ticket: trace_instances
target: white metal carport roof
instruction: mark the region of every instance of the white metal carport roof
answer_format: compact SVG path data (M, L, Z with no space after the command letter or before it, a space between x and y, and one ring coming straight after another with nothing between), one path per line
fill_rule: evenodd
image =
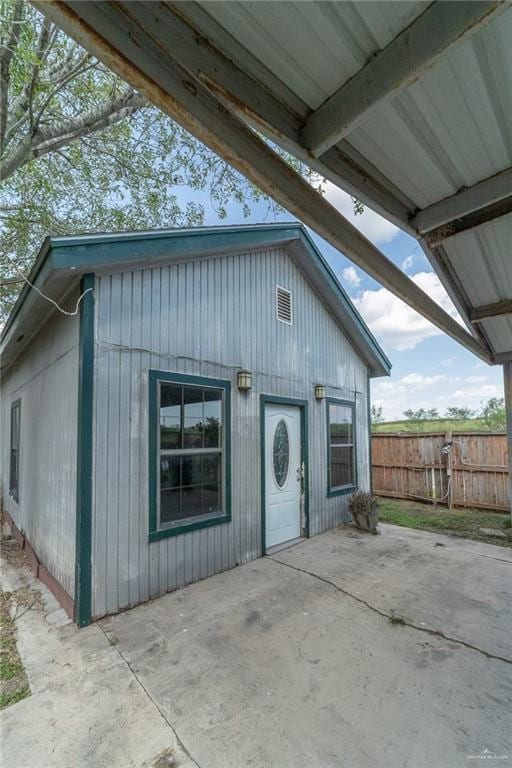
M512 360L512 3L498 0L474 2L236 2L53 1L38 3L40 9L173 117L397 295L489 363ZM259 138L254 129L302 159L335 183L418 238L467 325L466 332L288 167Z

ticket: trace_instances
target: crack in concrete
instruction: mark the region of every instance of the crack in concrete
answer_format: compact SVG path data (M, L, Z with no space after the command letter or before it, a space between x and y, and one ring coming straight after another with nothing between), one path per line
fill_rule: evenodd
M95 622L105 637L108 643L113 647L127 667L132 675L158 712L161 717L170 729L174 736L179 747L196 768L201 768L200 764L193 757L179 736L175 728L169 720L162 709L151 695L149 691L137 674L130 663L120 650L117 644L112 643L108 634L101 625L101 622Z
M493 555L489 555L484 553L479 552L475 552L471 550L461 549L454 548L455 551L461 551L465 553L482 557L495 560L495 561L507 563L508 565L512 565L512 561L508 559L504 558L497 557Z
M391 621L393 615L373 605L364 599L341 587L337 584L327 578L314 573L306 569L287 563L272 556L266 556L266 559L270 560L302 573L306 574L327 584L343 594L363 605L380 616ZM487 658L504 662L508 664L512 664L512 659L493 654L463 640L450 636L439 630L421 626L409 621L402 617L399 623L402 625L430 635L438 637L457 644L479 653Z

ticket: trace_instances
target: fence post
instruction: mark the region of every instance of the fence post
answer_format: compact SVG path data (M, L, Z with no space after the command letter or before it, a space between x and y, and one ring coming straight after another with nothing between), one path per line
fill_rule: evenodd
M504 382L506 421L508 457L509 475L508 490L509 488L509 503L512 519L512 361L508 361L503 364Z
M450 510L453 508L454 492L453 458L452 455L453 448L452 437L452 431L448 430L445 436L445 440L449 445L450 449L447 454L447 465L446 470L448 485L448 507Z

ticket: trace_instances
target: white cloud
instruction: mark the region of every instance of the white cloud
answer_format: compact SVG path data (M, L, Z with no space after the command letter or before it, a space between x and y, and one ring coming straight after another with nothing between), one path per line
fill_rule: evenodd
M404 387L408 389L421 389L429 387L436 383L446 381L446 377L442 374L437 374L433 376L426 376L416 373L411 373L401 379L401 387Z
M436 374L429 376L413 372L395 380L393 378L375 381L372 385L372 402L383 407L384 417L389 420L403 418L404 411L408 409L416 410L420 408L429 409L436 407L439 411L440 415L444 415L449 406L466 406L476 411L480 410L482 403L492 397L503 397L503 388L499 385L474 380L481 377L468 376L463 378L455 377L448 377L442 374ZM456 382L458 387L453 387Z
M374 290L365 290L353 301L372 331L387 348L394 349L401 351L412 349L425 339L442 333L438 328L412 309L401 300L384 288ZM419 272L410 278L421 288L438 304L454 318L459 319L458 314L435 272Z
M445 367L453 367L453 366L455 362L455 358L451 357L450 357L443 360L441 360L441 365Z
M402 268L405 272L406 271L412 267L415 258L413 253L412 255L407 256L402 263Z
M503 397L503 388L493 384L480 385L482 386L460 388L450 395L457 406L459 403L468 404L475 407L480 405L481 401L494 397Z
M361 282L361 278L354 266L350 266L342 270L342 277L350 286L357 287Z
M330 182L326 182L325 195L326 199L357 227L370 240L375 243L384 243L389 242L400 232L399 228L366 206L362 214L354 215L354 204L350 195L340 189Z
M439 374L431 376L425 376L414 372L394 381L390 379L380 380L374 385L373 392L376 396L382 396L390 394L401 396L406 394L412 391L427 390L435 384L447 381L446 376Z
M488 381L488 377L486 376L469 376L466 378L466 382L472 384L480 384L484 383Z
M417 409L422 408L428 409L434 406L435 396L439 390L447 381L447 377L442 374L435 374L431 376L427 376L414 372L395 380L389 379L376 381L372 386L372 402L383 407L385 419L403 418L403 412L409 408Z

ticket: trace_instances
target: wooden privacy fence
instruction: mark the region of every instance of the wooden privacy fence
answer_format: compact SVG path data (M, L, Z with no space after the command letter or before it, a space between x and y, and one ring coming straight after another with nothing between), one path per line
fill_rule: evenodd
M506 435L501 433L434 432L428 433L372 434L372 465L374 494L379 495L436 502L450 506L470 506L499 510L509 510L508 463Z

